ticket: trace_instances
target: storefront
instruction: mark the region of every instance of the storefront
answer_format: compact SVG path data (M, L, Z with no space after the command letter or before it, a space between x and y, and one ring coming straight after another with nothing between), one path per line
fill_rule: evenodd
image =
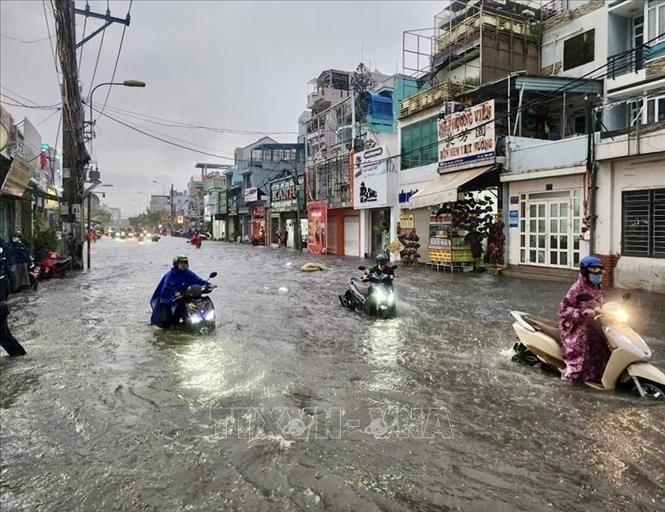
M388 171L391 164L384 147L380 146L354 154L353 193L353 199L354 209L361 211L359 216L346 216L344 232L345 236L345 255L374 257L380 252L385 252L389 243L395 237L391 235L392 221L397 211L397 173ZM354 239L357 232L360 239Z
M297 210L299 203L299 192L293 177L288 177L270 182L270 243L274 245L285 245L290 248L295 248L295 242L297 215Z

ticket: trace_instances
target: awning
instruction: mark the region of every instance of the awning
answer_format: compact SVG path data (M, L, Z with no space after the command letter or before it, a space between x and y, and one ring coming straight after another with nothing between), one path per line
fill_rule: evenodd
M458 188L475 178L494 168L494 165L448 173L441 175L437 178L432 180L422 187L414 194L410 198L407 205L408 208L421 208L449 202L453 202L457 201Z

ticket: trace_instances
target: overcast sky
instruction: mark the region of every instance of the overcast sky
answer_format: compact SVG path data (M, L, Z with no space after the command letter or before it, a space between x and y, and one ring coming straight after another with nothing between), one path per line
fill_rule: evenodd
M133 126L178 143L230 158L226 160L198 154L147 137L104 117L99 120L93 148L103 182L115 185L106 189L106 203L133 214L146 209L150 194L161 194L173 184L180 191L195 173L196 162L231 163L233 150L261 138L261 133L243 135L153 124L113 109L117 108L166 120L232 130L287 133L270 135L280 142L295 142L298 116L305 110L309 81L325 69L353 70L361 60L384 73L402 72L402 40L404 31L432 27L434 15L445 6L446 1L292 1L172 1L134 0L131 6L131 25L127 27L114 81L133 79L147 82L147 88L112 87L106 111ZM54 21L47 4L48 30L42 0L0 1L0 92L17 98L16 93L42 106L60 103L59 83L47 31L54 35ZM80 79L85 100L92 85L111 81L124 25L115 23L106 29L98 61L101 33L84 45L80 64ZM17 122L27 116L40 132L43 141L61 147L62 135L58 135L60 112L6 106ZM129 0L109 0L111 16L125 19L130 4ZM94 92L94 104L104 104L108 87L101 87ZM89 1L92 12L104 13L107 1ZM85 33L89 34L104 23L88 17ZM82 38L85 18L77 14L77 42ZM76 0L76 7L85 9L85 1Z

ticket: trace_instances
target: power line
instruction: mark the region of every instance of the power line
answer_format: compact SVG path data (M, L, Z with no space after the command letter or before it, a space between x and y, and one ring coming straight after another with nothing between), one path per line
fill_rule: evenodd
M32 40L23 40L10 36L2 34L1 37L15 41L25 44L32 44L45 41L50 39L54 36L48 36L40 39Z
M191 129L198 129L211 131L221 133L243 135L297 135L299 132L265 131L256 131L213 127L171 120L164 118L147 114L144 114L117 107L113 107L109 105L108 108L117 112L121 113L158 125L167 127Z
M128 24L123 25L123 29L120 42L118 51L112 75L110 82L114 82L115 77L121 52L123 45L125 33ZM101 111L103 113L110 95L112 87L107 88L107 93ZM131 9L133 1L134 0L130 0L126 17L129 23Z
M81 45L80 54L79 52L78 68L78 72L80 76L81 62L82 64L82 57L84 45ZM87 24L87 15L84 20L84 24L82 34L82 40L85 39L85 35ZM86 10L90 9L89 8L89 4L87 0L86 1Z
M144 135L176 147L197 153L225 160L236 160L233 158L202 151L186 146L168 140L149 133L133 126L107 114L100 111L93 106L93 110L102 116L106 117L124 126Z
M101 38L96 60L94 67L89 89L88 93L88 97L90 96L93 86L98 66L99 61L100 59L101 51L105 37L106 27L104 27Z

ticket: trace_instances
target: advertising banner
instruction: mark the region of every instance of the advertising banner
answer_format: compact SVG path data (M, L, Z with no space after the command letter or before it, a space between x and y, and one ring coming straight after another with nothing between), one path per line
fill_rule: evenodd
M7 174L0 190L0 193L19 197L22 197L34 173L34 168L29 165L22 156L17 153L14 156Z
M449 114L438 120L439 162L438 166L440 173L471 167L488 160L493 160L495 156L495 107L493 99L458 112Z
M326 254L327 250L327 238L326 234L327 220L327 204L324 200L320 202L308 202L307 207L308 227L307 231L308 235L307 252L313 254Z
M388 161L386 152L383 147L378 147L357 153L354 157L354 179L353 183L354 191L354 198L353 203L355 209L360 209L384 207L389 205L387 194L388 192Z

